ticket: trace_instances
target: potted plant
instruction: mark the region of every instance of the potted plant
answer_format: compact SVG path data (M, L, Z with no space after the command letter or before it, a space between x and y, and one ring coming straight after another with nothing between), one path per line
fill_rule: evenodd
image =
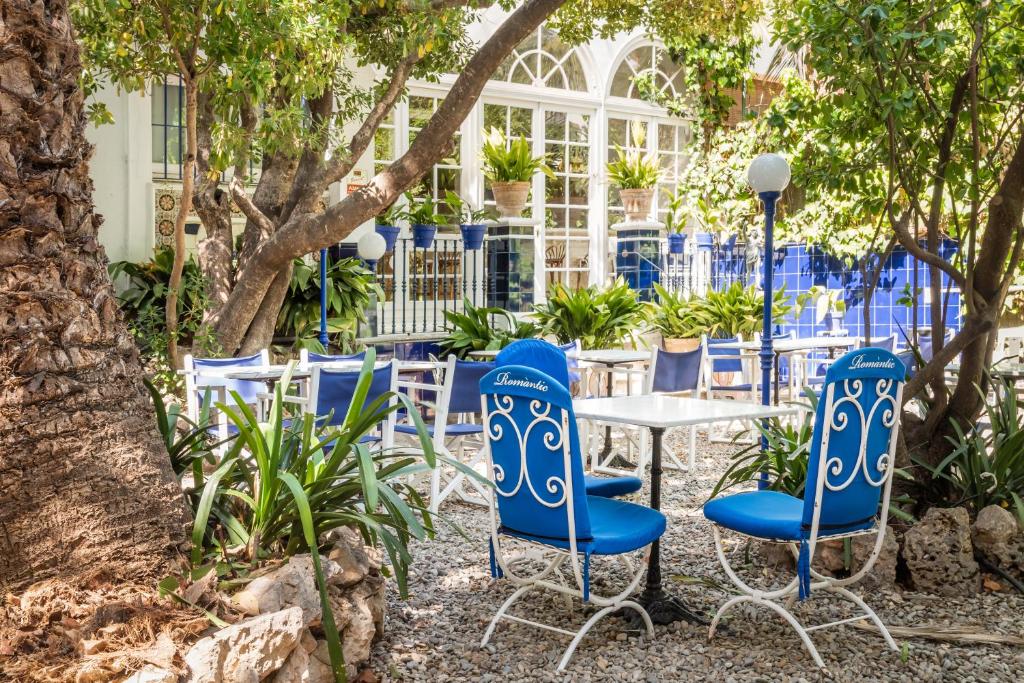
M837 289L829 289L815 285L807 292L815 302L815 316L817 322L824 322L826 331L836 332L842 329L846 309L846 305L843 295L843 290Z
M433 244L438 225L446 221L445 217L437 214L437 205L430 196L419 200L407 191L405 195L408 203L403 212L403 216L411 225L413 236L413 243L415 248L429 249Z
M719 229L723 219L719 210L711 208L710 204L703 198L698 198L689 205L687 213L688 218L692 218L697 227L695 242L698 249L713 249L716 233Z
M398 223L403 217L403 210L394 203L383 212L376 217L375 231L384 238L386 247L386 252L389 253L393 251L399 234L401 229Z
M544 155L534 157L528 141L522 136L515 140L509 142L501 131L493 127L485 134L482 151L483 171L486 178L491 181L491 185L500 218L520 217L526 204L533 175L539 171L551 178L555 177L553 171L548 167Z
M651 326L662 334L662 346L666 351L681 352L696 349L700 342L701 335L707 332L708 321L700 309L696 298L684 296L681 292L668 291L659 282L654 285L659 300L648 303Z
M463 199L455 192L448 190L445 196L445 202L450 207L459 223L465 250L478 250L482 247L487 226L482 222L490 216L490 210L474 210L469 202Z
M627 221L641 221L646 219L650 213L655 191L660 175L660 169L650 154L641 154L637 151L625 152L620 145L615 145L618 159L607 164L607 172L609 181L618 186ZM642 126L633 121L631 128L634 143L638 148L644 145L645 136Z
M683 207L685 197L680 191L670 195L667 205L668 209L666 215L665 221L668 243L668 250L670 254L684 254L686 236L684 232L686 225L685 214Z
M610 286L603 288L594 285L579 289L570 289L559 283L552 284L548 291L547 301L534 307L533 317L538 323L543 334L553 336L562 344L579 339L583 349L621 348L626 341L637 344L637 333L646 329L646 307L620 275Z

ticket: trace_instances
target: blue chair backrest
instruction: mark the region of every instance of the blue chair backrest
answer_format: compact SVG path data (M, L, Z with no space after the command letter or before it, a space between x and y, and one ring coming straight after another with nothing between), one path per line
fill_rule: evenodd
M738 337L732 337L730 338L724 338L708 339L708 345L707 352L711 359L711 367L713 372L721 372L725 373L742 372L743 368L742 362L739 357L740 351L736 349L725 349L718 347L721 344L738 342ZM730 358L716 359L712 357L718 355L730 356Z
M872 339L865 343L863 339L859 340L857 344L858 348L879 348L891 352L895 352L895 347L896 335L890 335L890 336L878 339Z
M478 414L482 408L479 398L479 388L481 379L496 366L494 362L481 362L457 360L455 365L448 410L449 414Z
M224 370L230 368L261 367L264 363L262 352L250 356L227 358L193 358L193 366L197 375L196 381L198 405L202 405L205 394L205 387L225 387L225 401L229 404L235 404L230 392L237 392L245 404L257 404L259 394L268 391L265 382L256 381L228 379L214 375L203 375L201 370L206 369ZM212 393L213 401L217 401L217 394Z
M552 377L538 370L518 365L497 367L481 380L480 389L485 407L484 430L492 465L495 497L502 527L543 539L570 540L570 519L577 539L586 540L592 537L576 423L569 391Z
M704 350L702 345L691 351L679 352L670 352L659 348L654 370L652 390L656 392L670 392L693 391L699 390Z
M577 346L575 341L567 344L558 345L557 348L563 351L566 357L566 361L568 372L570 382L579 382L581 378L579 371L579 361L576 356Z
M930 362L934 354L934 347L931 335L921 335L918 339L918 349L922 359L925 363ZM947 330L944 334L943 345L949 344L955 334L952 330Z
M346 355L340 355L320 354L313 352L308 352L308 359L310 363L325 363L341 361L356 360L365 360L366 350L354 354Z
M803 524L808 536L813 520L816 499L820 496L819 533L863 523L876 518L883 489L891 479L896 432L900 416L902 387L906 370L901 360L890 352L880 349L869 348L848 352L828 368L817 409L804 498ZM823 483L818 491L819 475Z
M518 365L539 370L555 380L560 386L568 388L570 383L569 371L565 353L558 347L544 340L538 339L525 339L515 341L500 351L495 360L495 367L499 368L513 365Z
M316 384L316 396L312 397L316 406L316 414L318 418L326 417L333 410L331 418L322 424L336 426L343 423L354 396L360 374L359 370L334 370L326 368L317 368L318 380ZM364 408L391 389L392 364L389 363L373 371L371 383L364 404Z

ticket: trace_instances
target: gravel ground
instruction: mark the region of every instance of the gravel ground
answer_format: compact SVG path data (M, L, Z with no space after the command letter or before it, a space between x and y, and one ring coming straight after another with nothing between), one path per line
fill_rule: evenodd
M442 515L465 531L470 540L441 525L436 540L414 546L409 599L403 602L391 587L385 638L375 648L371 667L384 681L772 681L776 680L907 681L1015 681L1024 677L1024 648L1005 646L953 645L920 639L900 641L904 654L889 651L879 636L842 625L811 634L832 675L819 673L794 631L769 609L744 606L733 609L724 621L728 630L708 642L706 628L683 623L655 627L654 639L624 631L626 622L614 617L604 618L581 643L563 675L554 671L569 638L519 624L501 622L487 647L478 645L492 615L515 587L508 581L491 582L488 570L486 509L446 501ZM730 593L723 586L730 585L715 556L711 530L699 511L736 447L699 440L696 475L668 470L663 479L663 512L668 516L668 528L662 542L662 569L672 592L709 618ZM986 593L960 601L907 591L863 595L888 625L959 625L999 634L1024 635L1024 598L1006 593ZM514 607L512 612L576 630L588 614L577 600L570 615L562 602L537 593ZM805 625L852 615L845 603L819 595L796 609ZM595 583L619 586L619 564L598 557L594 567ZM666 446L684 450L685 433L669 432ZM704 584L685 583L684 576L702 577Z

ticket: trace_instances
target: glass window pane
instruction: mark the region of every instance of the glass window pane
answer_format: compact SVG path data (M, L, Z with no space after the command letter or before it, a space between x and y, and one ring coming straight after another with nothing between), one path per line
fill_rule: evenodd
M546 139L550 141L564 141L566 134L566 115L562 112L547 111L545 114L545 131Z
M545 145L545 153L547 156L547 163L555 173L560 173L565 171L565 146L561 144L553 144L549 143Z
M166 106L166 124L178 126L182 124L182 116L181 111L182 99L181 86L172 85L168 85L165 90Z
M545 80L544 86L560 89L566 89L566 82L564 74L558 69L554 69Z
M434 106L434 102L433 98L414 96L409 97L409 125L410 129L414 129L419 129L425 126L433 112ZM410 139L415 138L411 130L410 131Z
M152 124L159 125L166 123L164 114L165 98L165 90L163 84L154 84L152 88Z
M569 188L568 203L574 205L587 205L589 194L589 176L582 178L571 178L569 181Z
M437 168L438 187L435 196L439 199L443 198L447 190L460 193L460 180L461 174L458 169L453 169Z
M569 216L568 223L569 227L579 229L586 229L588 226L588 214L590 212L586 209L573 208L569 210ZM583 253L586 254L587 250L588 241L576 241L577 244L583 245Z
M387 128L379 128L375 134L375 149L374 153L375 159L382 160L392 160L394 157L394 133L393 129Z
M545 199L548 204L565 204L565 180L564 176L557 176L553 178L545 176Z
M501 105L488 104L484 104L484 130L489 131L492 127L504 132L506 131L507 117L508 108Z
M510 80L511 82L516 83L530 85L533 83L533 76L521 62L514 67Z
M152 138L152 162L161 164L165 162L164 127L154 125L151 130Z
M578 114L568 114L568 137L569 141L574 142L587 143L589 140L589 116Z
M589 170L589 147L580 145L571 145L569 148L569 172L576 174L586 174Z
M509 134L514 137L524 136L528 139L532 139L532 110L527 108L515 107L509 108Z
M587 84L585 74L581 63L577 56L573 53L563 62L562 67L567 81L566 89L577 91L587 91Z
M671 152L674 151L675 131L675 127L667 124L660 124L658 127L658 150Z
M542 28L541 49L557 58L561 58L570 51L570 47L561 40L555 31L547 28Z
M608 141L610 148L617 144L623 147L626 143L626 134L627 124L626 120L617 118L610 118L608 122Z

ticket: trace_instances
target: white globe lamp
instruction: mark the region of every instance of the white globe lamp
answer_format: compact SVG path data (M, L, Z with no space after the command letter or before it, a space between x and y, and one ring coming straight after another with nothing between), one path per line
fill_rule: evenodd
M791 172L788 162L781 155L774 153L767 153L759 156L749 165L747 176L748 183L755 192L760 195L769 192L780 193L788 186L791 176Z
M360 258L365 261L372 271L378 259L383 257L386 251L386 242L383 236L374 231L365 234L357 241L357 252Z

